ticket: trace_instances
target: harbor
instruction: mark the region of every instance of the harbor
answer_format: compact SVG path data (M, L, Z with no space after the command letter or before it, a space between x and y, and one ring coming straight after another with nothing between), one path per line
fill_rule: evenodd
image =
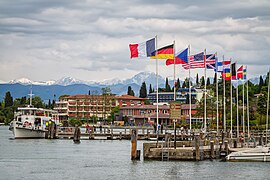
M195 130L191 135L178 129L174 136L173 129L165 129L161 132L155 134L155 129L147 127L115 127L105 126L100 128L99 128L92 132L84 132L87 131L84 127L77 134L76 127L69 127L57 129L55 135L51 137L46 136L46 138L56 139L72 139L78 142L81 140L131 140L131 143L144 140L142 152L138 151L139 155L133 155L138 157L134 159L140 160L141 153L144 160L181 161L194 161L211 160L216 159L225 161L228 155L233 152L240 152L244 150L252 150L256 147L265 145L268 138L264 132L252 132L253 139L243 139L231 138L229 133L219 133L214 132L210 133L199 133L199 130ZM270 161L268 158L263 161ZM136 137L131 137L135 134Z
M198 179L196 178L205 179L231 179L235 178L240 179L248 177L251 179L265 179L270 167L270 163L265 163L247 162L243 163L239 162L224 162L216 159L200 161L174 161L146 160L141 157L140 161L130 161L131 144L130 140L81 140L81 143L75 144L72 140L66 139L13 139L12 132L7 130L8 126L0 126L0 139L1 143L0 154L0 159L1 179L45 179L49 178L60 179ZM156 143L151 141L139 140L137 143L137 149L143 151L143 143Z

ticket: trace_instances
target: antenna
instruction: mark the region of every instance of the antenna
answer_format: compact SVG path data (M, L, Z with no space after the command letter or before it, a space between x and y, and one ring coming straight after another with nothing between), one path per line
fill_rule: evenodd
M32 98L34 94L32 94L32 83L30 89L30 94L28 94L30 97L30 108L32 105Z

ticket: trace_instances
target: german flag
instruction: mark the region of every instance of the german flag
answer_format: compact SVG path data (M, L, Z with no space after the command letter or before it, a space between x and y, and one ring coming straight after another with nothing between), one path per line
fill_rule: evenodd
M152 53L150 58L153 59L174 59L174 51L173 44L166 46L161 48L157 50L157 54L156 51L152 52Z

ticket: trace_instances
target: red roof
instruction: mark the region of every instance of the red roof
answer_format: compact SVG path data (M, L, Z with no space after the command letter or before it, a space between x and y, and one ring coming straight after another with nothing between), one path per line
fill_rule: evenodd
M140 101L146 100L144 98L140 98L138 97L125 94L126 95L117 96L116 99L120 99L131 100L142 100Z

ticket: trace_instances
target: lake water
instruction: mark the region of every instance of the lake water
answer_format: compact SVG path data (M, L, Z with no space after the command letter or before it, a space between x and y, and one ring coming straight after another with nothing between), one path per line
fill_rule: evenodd
M157 180L162 179L250 179L270 179L270 163L238 162L202 161L198 162L174 161L170 162L154 161L144 161L142 157L140 161L130 161L131 142L127 140L82 140L80 144L74 144L72 140L67 140L59 139L55 140L39 139L32 139L18 140L12 139L12 134L5 125L0 128L0 179L6 180L13 179L36 179L74 179L78 180L83 179L113 179L117 180L124 179L153 179ZM138 149L142 150L143 141L138 141Z

